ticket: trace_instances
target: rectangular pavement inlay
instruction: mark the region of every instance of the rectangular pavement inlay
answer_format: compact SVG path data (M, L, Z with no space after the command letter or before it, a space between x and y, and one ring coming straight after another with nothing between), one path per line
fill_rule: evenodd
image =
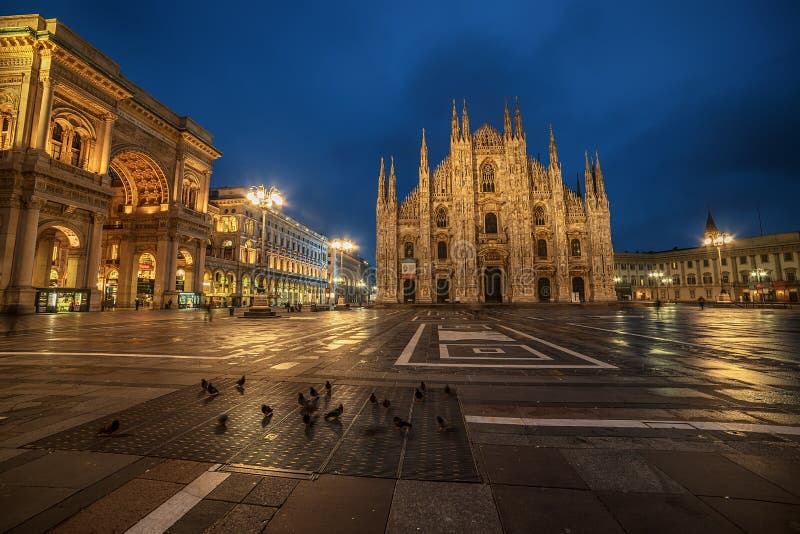
M399 366L534 369L540 368L545 369L570 368L579 369L617 369L615 366L544 339L514 329L499 323L491 325L483 323L473 324L432 324L424 323L419 325L394 365ZM420 342L426 334L432 335L429 343Z

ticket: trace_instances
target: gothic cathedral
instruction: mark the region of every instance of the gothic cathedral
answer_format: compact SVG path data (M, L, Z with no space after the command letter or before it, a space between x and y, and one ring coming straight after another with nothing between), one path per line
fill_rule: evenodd
M465 100L460 126L454 100L449 154L436 168L431 179L424 129L420 153L419 183L402 202L398 205L393 158L389 174L388 195L383 160L380 167L377 204L377 303L490 303L606 301L615 300L613 262L609 205L598 155L590 160L587 152L584 175L585 195L566 186L562 180L562 169L551 125L548 166L528 155L518 102L516 106L514 126L506 103L503 134L487 123L471 133Z

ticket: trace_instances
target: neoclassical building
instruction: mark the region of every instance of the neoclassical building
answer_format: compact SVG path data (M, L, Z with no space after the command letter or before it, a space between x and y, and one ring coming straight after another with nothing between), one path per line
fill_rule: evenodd
M430 173L424 129L422 136L418 185L399 203L397 199L394 160L390 168L387 193L383 159L378 180L377 219L377 303L430 302L495 303L547 301L606 301L615 299L609 204L599 158L585 158L585 195L566 186L562 180L562 166L551 126L548 165L528 154L521 114L517 103L513 127L509 108L505 107L503 133L487 123L472 132L465 101L460 125L454 100L452 110L450 148L448 156Z
M212 188L208 209L211 219L211 234L206 243L205 264L202 287L204 296L217 305L248 306L254 294L267 294L270 305L326 303L328 282L328 239L277 209L263 208L252 204L247 198L248 189L243 187Z
M222 154L213 145L212 135L188 117L179 116L120 74L120 67L56 19L29 15L0 17L0 252L0 311L20 312L100 309L102 302L131 307L136 300L156 306L182 298L195 302L202 291L202 270L211 225L207 210L212 162Z

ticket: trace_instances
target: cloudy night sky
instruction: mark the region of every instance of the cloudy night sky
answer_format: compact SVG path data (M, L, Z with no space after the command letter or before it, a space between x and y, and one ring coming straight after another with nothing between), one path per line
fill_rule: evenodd
M140 1L135 4L79 1L22 2L5 0L1 14L37 13L60 20L121 65L122 73L179 114L190 116L212 132L223 157L215 162L211 186L276 184L288 198L288 213L328 236L353 238L364 257L374 260L376 190L380 156L395 156L400 200L417 184L421 127L426 128L432 170L449 149L451 98L466 98L473 131L486 121L501 130L504 97L519 96L529 153L547 155L548 123L553 123L565 180L574 189L577 172L583 172L583 150L599 151L610 201L614 250L653 250L697 245L704 226L706 206L711 208L719 228L739 236L758 235L760 210L764 233L798 231L800 98L800 37L800 2L461 2L457 3L401 2L186 2Z

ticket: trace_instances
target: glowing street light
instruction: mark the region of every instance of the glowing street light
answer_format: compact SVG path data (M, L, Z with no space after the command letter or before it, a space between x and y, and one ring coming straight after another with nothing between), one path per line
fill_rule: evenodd
M283 197L279 190L274 185L267 188L263 185L259 185L250 188L247 198L252 204L261 208L261 261L262 265L266 263L266 214L268 209L272 209L274 205L280 207L283 203Z
M332 241L330 246L334 249L340 251L340 257L339 268L341 269L343 262L343 255L345 250L349 251L356 246L348 240L337 240ZM336 258L336 254L334 251L334 268L333 279L334 283L333 292L333 300L334 298L333 306L336 307L337 303L337 279Z
M721 293L720 294L720 299L725 292L722 279L722 267L721 248L725 245L731 244L734 240L732 236L725 232L721 233L717 232L706 237L703 242L706 247L714 246L718 253L719 276Z

